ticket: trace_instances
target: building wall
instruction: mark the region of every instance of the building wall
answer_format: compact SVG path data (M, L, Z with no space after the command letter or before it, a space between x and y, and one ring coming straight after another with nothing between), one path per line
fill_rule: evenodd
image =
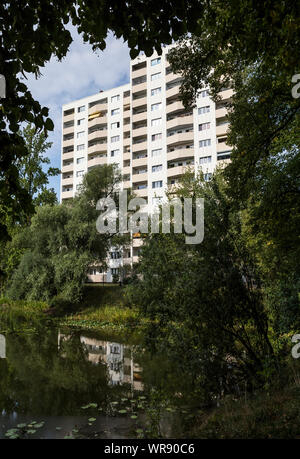
M165 197L166 189L175 185L188 167L196 172L201 168L207 180L217 165L227 163L230 157L230 148L226 143L226 135L228 124L225 118L227 111L221 104L232 96L232 89L225 89L219 94L223 100L216 105L209 97L207 88L203 88L199 94L195 109L185 110L179 98L181 76L171 73L167 57L170 47L165 47L161 56L155 53L148 59L144 54L131 61L130 76L130 83L64 105L62 109L62 158L61 201L66 201L74 196L82 180L82 175L95 165L117 163L125 176L122 186L125 189L132 187L136 195L147 199L149 210ZM134 240L130 253L118 260L108 258L109 269L108 273L89 274L89 281L112 281L111 269L137 260L140 241ZM120 137L114 142L116 136Z

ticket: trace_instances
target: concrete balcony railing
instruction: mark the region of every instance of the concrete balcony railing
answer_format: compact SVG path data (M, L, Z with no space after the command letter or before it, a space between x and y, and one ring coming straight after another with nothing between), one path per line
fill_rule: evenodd
M123 159L124 161L132 159L131 158L131 153L129 152L124 152L123 155Z
M146 182L148 178L148 173L146 172L142 172L144 173L133 173L132 176L132 183L145 182Z
M147 89L147 83L146 81L141 83L133 85L132 86L132 94L136 93L137 92L143 91Z
M74 163L72 161L72 163L67 165L63 165L61 171L63 173L73 172L74 167Z
M134 189L133 192L136 196L141 197L147 197L148 195L148 188L145 188L141 189Z
M141 77L146 76L147 72L147 68L146 66L142 68L136 70L132 69L132 73L131 75L132 79Z
M189 165L191 166L178 166L172 167L167 169L167 176L168 178L173 177L177 177L182 175L189 170L194 170L194 165Z
M90 115L99 111L100 112L107 111L107 103L99 103L93 106L94 107L89 108L88 113L88 115Z
M171 114L172 113L180 110L184 110L185 109L181 101L174 101L173 103L166 105L166 112L167 114Z
M123 106L130 105L131 101L131 97L129 96L127 96L123 98Z
M89 141L99 139L103 139L103 138L107 139L107 130L105 129L101 130L98 130L93 132L89 134L88 135L88 139Z
M107 143L98 143L92 146L88 147L88 153L89 155L95 153L104 152L106 151L107 153Z
M129 123L123 123L123 131L126 132L130 132L131 130L131 124Z
M217 126L216 127L216 136L225 135L226 135L229 127L229 123L224 123L224 124Z
M62 178L61 181L61 185L64 186L72 186L73 184L73 176L71 176L67 178Z
M132 151L134 152L143 151L141 150L146 150L147 148L147 140L145 140L145 141L137 143L132 145Z
M63 120L64 124L66 122L74 121L75 115L75 113L71 113L73 114L65 115L63 116Z
M216 109L215 113L215 117L218 118L222 118L226 116L227 116L228 112L228 110L224 107L222 108Z
M74 125L69 127L64 127L63 130L63 135L74 134Z
M73 198L73 190L69 191L63 191L62 189L62 196L61 194L62 200L67 199Z
M90 120L89 119L88 126L90 128L96 126L100 124L106 124L107 126L107 116L105 115L101 116L99 116Z
M165 78L166 83L169 83L179 78L181 78L181 75L179 74L175 74L171 72L172 73L168 73Z
M63 141L63 147L74 147L74 136L72 139L64 140Z
M70 160L74 158L74 151L66 153L62 153L62 159L65 160L69 160L70 158Z
M130 147L131 143L131 138L129 137L125 137L127 138L123 138L123 147Z
M188 142L192 142L194 138L194 132L192 131L188 132L184 132L168 136L167 137L166 142L168 146L179 143Z
M133 159L132 161L132 165L133 169L135 167L143 166L147 165L147 162L148 158L146 157L144 157L142 158Z
M147 97L145 96L137 99L132 100L132 108L143 107L144 105L146 109L147 103Z
M166 98L168 99L169 97L173 97L178 95L180 90L180 85L177 85L171 88L166 90Z
M138 263L139 261L139 256L133 256L132 259L133 264L134 263Z
M133 138L142 136L146 136L147 134L147 126L142 126L144 127L140 127L136 129L133 129L132 132L132 136Z
M224 142L220 142L222 143L217 143L217 153L221 153L221 152L230 150L233 148L229 146Z
M189 115L185 116L177 116L175 117L171 120L167 121L166 125L167 129L175 128L178 127L186 125L193 125L193 115Z
M232 97L234 92L233 91L232 89L228 89L226 90L219 93L219 94L221 98L221 99L225 100L230 98Z
M132 122L134 123L142 121L146 121L147 119L147 111L144 112L136 114L133 114L132 117Z
M107 157L96 157L96 158L88 160L88 167L94 167L92 166L107 164Z
M181 149L177 149L171 152L168 152L167 155L167 159L168 161L173 160L177 160L189 158L193 158L194 156L194 149L192 148L183 148Z

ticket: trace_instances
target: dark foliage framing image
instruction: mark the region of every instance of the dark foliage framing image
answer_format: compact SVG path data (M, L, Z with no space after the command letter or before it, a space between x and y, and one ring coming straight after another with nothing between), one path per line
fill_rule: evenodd
M143 452L124 448L156 441L163 445L174 438L187 456L197 453L193 445L201 439L300 439L300 3L296 1L212 0L130 0L60 1L14 0L0 5L0 439L99 439L111 454ZM201 239L190 237L199 232L201 216Z

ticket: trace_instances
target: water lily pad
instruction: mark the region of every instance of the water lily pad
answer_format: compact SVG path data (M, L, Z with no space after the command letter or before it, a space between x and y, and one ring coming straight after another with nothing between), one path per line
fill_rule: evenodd
M17 427L21 429L25 428L26 426L26 424L24 423L20 423L22 424L18 424Z
M132 419L137 419L137 416L136 415L132 415L131 418Z
M36 433L36 430L32 429L31 429L27 430L28 435L29 434L33 434Z
M127 410L122 409L118 411L120 414L127 414Z
M143 430L141 429L136 429L136 433L139 433L137 434L142 433L143 433Z
M62 430L62 427L56 427L57 432L58 431Z
M89 422L93 422L96 421L96 418L92 417L88 419Z

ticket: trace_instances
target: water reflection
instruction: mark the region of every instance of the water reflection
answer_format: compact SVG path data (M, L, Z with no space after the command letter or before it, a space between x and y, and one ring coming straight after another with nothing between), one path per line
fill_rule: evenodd
M4 335L0 334L0 359L5 359L6 357L6 339Z
M86 348L88 361L95 365L103 363L107 364L108 376L108 384L112 386L126 384L130 384L134 390L140 391L143 390L142 375L142 369L138 364L134 362L132 346L124 344L97 339L82 335L80 335L80 341L84 348ZM59 348L62 348L62 343L71 339L71 336L59 332L58 337Z

